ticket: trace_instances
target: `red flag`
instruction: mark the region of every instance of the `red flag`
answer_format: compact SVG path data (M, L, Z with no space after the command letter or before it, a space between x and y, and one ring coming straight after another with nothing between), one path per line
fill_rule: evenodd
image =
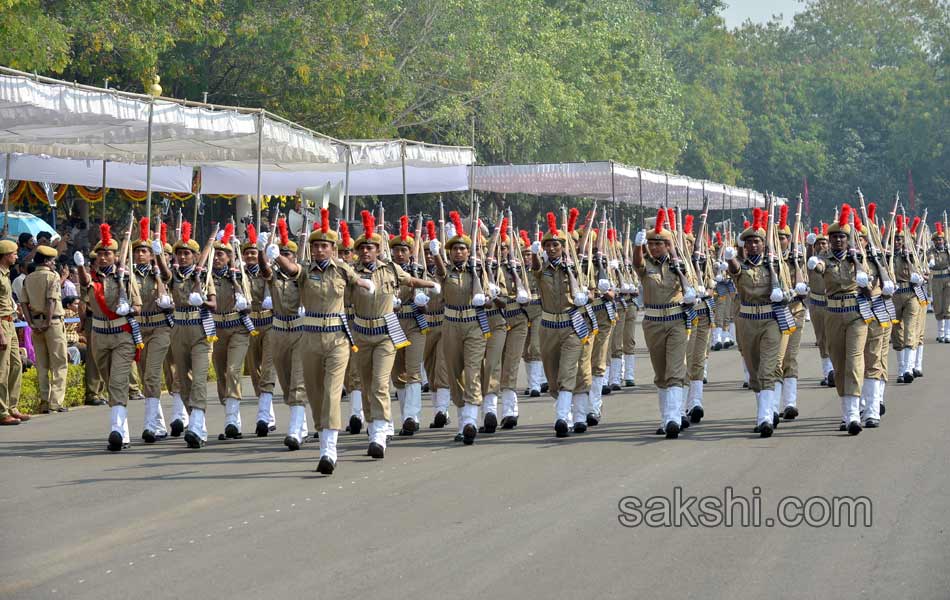
M908 188L909 206L910 212L914 212L916 209L916 194L911 171L912 170L908 169Z
M806 216L806 221L810 219L810 207L809 190L807 180L807 175L803 177L803 209Z

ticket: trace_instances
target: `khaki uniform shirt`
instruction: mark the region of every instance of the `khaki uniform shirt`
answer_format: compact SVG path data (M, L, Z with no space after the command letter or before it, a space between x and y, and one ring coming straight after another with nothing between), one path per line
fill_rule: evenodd
M64 315L61 299L61 281L60 276L47 266L41 266L26 277L23 288L25 297L30 310L33 315L45 315L49 299L54 300L52 317L60 317Z
M377 259L376 266L373 270L361 263L357 263L353 270L360 278L370 280L375 284L376 288L373 293L358 287L353 289L351 297L355 315L368 319L380 318L385 315L393 312L393 297L400 285L409 285L410 276L397 265L383 259Z
M635 269L642 285L642 298L645 305L660 305L679 304L683 298L683 292L678 273L673 272L669 259L657 260L644 252L642 267Z
M346 287L355 285L359 278L352 268L344 262L338 259L330 259L325 270L314 261L300 269L297 279L300 303L308 313L339 314L344 313L344 298ZM390 295L390 312L391 310L391 293Z

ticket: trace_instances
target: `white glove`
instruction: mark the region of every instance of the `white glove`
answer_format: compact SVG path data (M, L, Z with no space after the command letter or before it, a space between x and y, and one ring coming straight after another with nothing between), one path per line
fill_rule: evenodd
M439 241L435 239L429 241L429 245L428 246L429 250L432 255L438 255L441 249L441 245Z
M200 307L203 303L202 295L197 292L192 292L189 296L188 301L190 305L194 307Z
M715 276L715 281L718 283L722 283L724 280L725 282L725 277L720 273Z
M165 309L173 308L174 304L170 295L164 294L157 299L156 303L160 308Z
M445 224L445 234L447 239L450 239L456 237L456 231L453 223L450 222Z
M489 296L493 299L497 298L500 292L500 288L494 284L489 284L488 288Z
M744 240L742 240L741 238L736 241L737 246L740 248L744 247Z
M539 258L542 262L543 261L547 260L547 255L546 251L542 250L541 251Z
M891 281L885 281L882 287L882 293L888 296L893 295L896 290L895 284Z
M697 300L697 297L695 289L691 287L687 287L685 291L682 303L687 304L695 304Z
M263 299L262 304L262 309L267 310L269 310L273 308L273 302L272 297L269 295Z
M641 230L636 234L634 243L638 246L645 246L647 243L647 235L645 230Z
M235 294L235 301L234 306L235 310L240 311L246 310L248 307L248 302L246 298L243 294Z
M795 287L795 291L796 295L800 296L804 296L808 294L808 286L803 282L798 282Z
M376 286L373 280L365 280L369 285L368 289L367 287L367 292L370 294L374 294L376 290Z
M215 236L215 240L219 242L223 239L224 232L223 229L218 229L216 232Z
M127 302L121 302L116 309L116 314L121 316L125 316L129 314L131 310L131 308Z
M299 306L297 312L298 316L301 317L305 317L306 315L306 310L303 306Z
M423 306L427 305L430 299L428 295L421 291L417 291L414 297L414 304L417 306Z
M811 256L807 262L807 266L808 270L815 270L819 264L823 261L817 256Z
M267 259L272 261L276 259L280 255L280 251L278 246L274 244L266 245L265 251L265 255Z
M581 307L586 305L588 301L588 295L583 292L579 292L574 295L573 302L576 307Z
M270 232L263 232L258 235L257 245L259 249L263 249L267 248L270 237Z
M728 268L728 264L723 261L721 261L716 263L716 267L717 271L721 272L725 272Z
M870 281L867 273L863 271L856 272L856 281L858 286L866 289L869 285Z
M928 265L931 269L935 268L936 264L935 260L932 258L928 261Z
M539 241L533 241L530 247L530 250L533 254L538 255L540 254L542 249L541 244Z
M602 292L607 292L611 290L612 286L611 282L607 279L600 279L598 282L598 290Z
M481 307L484 306L487 300L485 294L475 294L473 297L472 304L477 307Z
M910 282L913 284L918 285L916 284L921 284L923 281L922 277L917 273L912 273L910 276Z
M76 266L85 266L85 258L82 252L76 251L73 256L73 261Z
M530 302L531 298L529 293L525 290L518 290L516 297L516 301L520 304L526 304Z
M770 298L771 302L782 302L785 298L785 297L781 289L774 288L770 294Z
M394 311L395 310L399 309L401 306L401 299L397 296L394 295L393 298L392 303Z
M157 255L161 254L163 251L163 246L160 240L154 238L151 242L151 248L154 254Z
M438 283L434 283L435 287L431 288L430 294L436 295L441 294L441 285Z
M817 236L813 233L809 233L806 237L806 243L810 246L815 244L817 239Z
M613 259L608 261L608 267L614 269L619 269L620 265L620 264L619 260L615 259Z
M723 258L728 261L735 259L737 255L737 250L733 247L729 246L724 249L723 254Z

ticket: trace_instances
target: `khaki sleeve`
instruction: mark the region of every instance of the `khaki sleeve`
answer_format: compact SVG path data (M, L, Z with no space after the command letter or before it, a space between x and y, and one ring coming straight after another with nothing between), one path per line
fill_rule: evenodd
M390 263L391 266L396 277L397 284L401 286L410 286L412 277L397 264L395 263Z
M214 279L213 277L208 280L207 284L202 287L204 287L205 295L206 297L215 296L217 295L216 291L216 287L214 283Z
M50 299L54 299L60 302L62 295L62 291L60 279L55 273L51 273L47 280L46 296Z

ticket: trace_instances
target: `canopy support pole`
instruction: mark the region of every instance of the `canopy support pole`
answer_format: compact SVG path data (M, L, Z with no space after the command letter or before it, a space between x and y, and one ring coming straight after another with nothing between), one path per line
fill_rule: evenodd
M642 171L640 167L637 167L639 194L640 230L644 229L644 223L645 221L644 217L643 196L642 175Z
M106 221L106 208L105 204L106 200L106 184L107 162L106 160L103 160L101 191L101 221L104 222ZM150 173L147 173L147 179L151 178L150 177Z
M264 127L264 112L262 108L259 114L258 125L259 132L258 139L257 172L257 200L255 221L258 231L261 231L262 208L262 154Z
M409 215L408 207L408 203L406 179L406 165L405 161L406 157L406 145L404 141L401 144L401 166L402 184L402 188L404 215Z
M7 152L5 159L5 173L3 183L3 199L5 216L4 214L4 221L3 232L6 233L9 228L9 198L10 176L10 170L11 154Z
M689 212L689 193L690 191L689 178L687 178L686 193L686 200L685 211Z
M665 173L665 196L664 207L667 208L669 207L669 175Z
M610 160L611 176L611 196L613 212L612 219L611 219L616 225L617 219L617 202L615 192L614 161ZM601 235L606 235L606 232L601 232Z
M151 173L152 151L152 137L153 123L154 101L154 96L149 103L148 123L147 134L146 165L146 207L145 214L151 218Z
M349 194L350 168L351 158L351 151L349 146L347 146L346 153L344 188L344 204L343 219L348 221L353 218L353 213L351 205L352 201Z

